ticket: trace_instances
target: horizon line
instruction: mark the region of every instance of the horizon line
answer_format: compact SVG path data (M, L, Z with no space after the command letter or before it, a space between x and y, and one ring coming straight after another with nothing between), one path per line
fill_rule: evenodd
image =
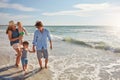
M89 24L91 25L87 24L78 24L80 25L76 24L78 25L72 24L74 25L66 25L68 24L64 25L60 24L62 25L58 24L60 25L55 24L57 25L43 25L46 26L115 26L113 25L106 25L108 24L104 25L106 24L102 25L95 25ZM5 24L3 24L1 25L0 23L0 26L9 26ZM22 25L25 26L35 26L33 25Z

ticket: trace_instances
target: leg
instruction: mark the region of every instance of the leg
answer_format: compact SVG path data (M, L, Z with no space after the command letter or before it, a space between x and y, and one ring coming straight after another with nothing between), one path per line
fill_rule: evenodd
M40 58L39 61L40 69L42 69L42 60Z
M23 65L23 71L25 71L25 65Z
M27 72L27 66L28 60L25 58L21 58L22 65L24 73L24 76Z
M25 59L25 63L24 68L26 72L27 69L28 59L26 57Z
M18 66L20 62L21 54L21 52L18 48L14 50L17 52L16 61L16 65L18 68Z
M19 40L20 46L23 45L23 37L22 35L22 39Z
M40 67L41 70L42 68L42 51L40 50L37 51L37 56Z
M24 76L25 75L27 74L26 68L27 70L27 64L23 65Z
M22 40L19 41L20 45L22 45Z
M45 67L47 70L47 67L48 59L45 59Z
M25 75L27 72L27 64L25 64L24 67Z
M25 72L27 69L27 64L25 64L24 69L25 67Z
M45 60L45 68L47 69L48 57L48 51L45 49L43 52L43 53Z
M25 62L24 64L24 58L21 58L21 61L23 70L24 72L24 66Z

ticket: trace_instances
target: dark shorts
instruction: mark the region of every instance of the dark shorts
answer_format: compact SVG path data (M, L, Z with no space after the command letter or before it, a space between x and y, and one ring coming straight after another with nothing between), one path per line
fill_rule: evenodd
M28 59L26 58L21 58L22 67L23 66L28 64Z
M48 59L48 53L47 49L42 49L44 50L37 50L37 56L38 60L42 58L43 57L46 59Z

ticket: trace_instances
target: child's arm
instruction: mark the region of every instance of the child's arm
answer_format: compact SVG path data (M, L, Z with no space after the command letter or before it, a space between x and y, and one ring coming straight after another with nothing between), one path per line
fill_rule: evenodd
M29 35L28 34L25 28L23 28L23 30L25 33L25 35Z
M31 53L35 53L35 51L31 51L30 49L27 50Z

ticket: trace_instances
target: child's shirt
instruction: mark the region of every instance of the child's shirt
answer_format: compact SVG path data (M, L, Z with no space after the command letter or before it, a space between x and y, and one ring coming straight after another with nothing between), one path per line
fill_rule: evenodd
M21 58L27 58L27 54L28 50L25 50L23 47L22 51L22 55Z

